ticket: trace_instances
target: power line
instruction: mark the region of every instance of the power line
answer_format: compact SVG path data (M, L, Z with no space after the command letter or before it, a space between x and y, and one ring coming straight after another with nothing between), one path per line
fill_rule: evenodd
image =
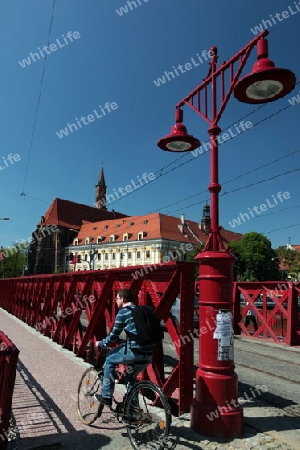
M170 163L154 172L155 177L153 180L149 180L147 184L139 187L139 189L149 185L160 178L164 177L169 173L180 168L189 163L193 161L198 157L203 155L208 152L204 152L196 156L194 156L178 165L165 172L163 171L187 156L185 154L175 159ZM274 113L260 120L254 124L252 124L252 128L259 125L272 118L278 114L286 110L293 105L288 105L280 109ZM253 111L245 115L233 123L240 122L246 118L251 114L266 106L266 104L261 105ZM242 135L245 133L240 133L232 139L223 142L219 144L219 147L231 141L237 137ZM118 198L120 199L116 199L111 203L113 204L123 199L124 197ZM126 197L134 193L136 191L132 191L126 195ZM233 125L229 125L231 126L225 128L224 132L229 129ZM296 85L300 83L300 81L296 83ZM181 200L177 200L176 204L177 202Z
M281 174L275 175L267 179L259 180L261 181L256 181L247 185L236 188L230 191L225 192L221 194L220 193L220 197L226 195L237 192L244 189L268 182L269 181L274 181L274 180L291 174L296 172L300 170L300 168L290 170L286 172ZM179 208L170 212L169 213L169 214L173 214L175 212L189 208L200 204L206 202L206 200L201 200L201 201L194 203L190 205Z
M269 231L263 234L270 234L274 232L283 230L284 229L292 228L298 226L300 226L300 223L296 223L298 224L289 225L285 227L282 227Z
M40 105L43 85L46 67L48 53L46 53L44 60L43 68L41 78L39 92L34 117L30 143L27 158L24 177L22 189L21 196L25 196L24 189L27 177L32 148L35 136L38 113ZM52 28L53 23L54 15L55 4L56 0L53 0L51 17L48 31L47 42L47 47L49 47L50 41L50 36Z
M299 150L295 150L276 159L268 162L262 165L258 166L231 179L222 183L225 186L242 177L244 177L252 173L276 163L281 160L289 157L295 154L300 152L300 148ZM207 189L198 192L187 197L181 200L178 200L160 208L159 209L161 210L169 207L192 198L196 196L198 196L202 194L208 194L208 190ZM226 191L221 194L221 195L225 195Z

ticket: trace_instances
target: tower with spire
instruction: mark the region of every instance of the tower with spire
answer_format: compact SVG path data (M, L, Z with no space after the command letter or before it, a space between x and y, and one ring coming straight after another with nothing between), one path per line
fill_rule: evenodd
M203 208L203 215L201 220L200 229L208 233L210 232L211 228L211 222L210 211L210 207L207 203Z
M103 166L102 168L99 177L98 183L96 186L96 195L95 204L96 208L100 209L107 210L106 205L106 187L104 173Z

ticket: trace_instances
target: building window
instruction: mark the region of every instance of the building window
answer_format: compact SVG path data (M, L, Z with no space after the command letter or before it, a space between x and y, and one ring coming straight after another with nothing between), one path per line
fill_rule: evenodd
M78 245L78 240L75 240L74 243L74 245Z
M141 257L141 252L139 251L138 250L136 256L137 254L137 259L140 259Z
M84 261L87 261L87 254L85 254L84 257Z
M89 239L86 239L85 242L86 245L90 244L89 243Z
M105 260L108 260L108 253L105 253Z
M128 259L132 259L132 252L128 252Z
M138 233L138 240L142 240L143 238L143 232L139 232L141 233Z
M112 253L112 259L115 260L116 258L116 253L114 253L116 252Z
M150 250L146 250L146 258L150 258Z
M123 241L128 241L128 234L124 234L123 237Z
M98 253L97 256L97 258L100 262L101 258L101 253Z
M100 244L102 241L102 237L98 237L97 240L97 244Z

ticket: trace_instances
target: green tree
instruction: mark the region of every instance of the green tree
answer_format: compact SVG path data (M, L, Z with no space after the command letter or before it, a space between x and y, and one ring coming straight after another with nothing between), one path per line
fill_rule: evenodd
M9 248L6 253L5 249L2 249L4 254L4 258L1 262L0 269L0 278L12 278L20 276L23 274L24 262L24 250L18 249L18 244L15 244L11 247L15 249L12 253Z
M284 271L286 275L294 280L298 280L300 272L300 252L294 249L282 246L276 249L277 261L281 263L282 270Z
M239 242L234 241L229 244L235 256L238 258L234 265L234 279L238 281L256 281L279 280L281 277L278 268L278 262L276 252L272 248L270 240L263 235L256 232L251 232L245 234Z

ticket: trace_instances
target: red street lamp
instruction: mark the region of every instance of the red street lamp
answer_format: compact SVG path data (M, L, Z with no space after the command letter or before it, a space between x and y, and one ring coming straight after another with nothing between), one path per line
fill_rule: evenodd
M212 47L209 73L202 83L176 105L176 124L171 128L171 133L158 141L157 145L163 150L177 152L194 150L201 144L196 138L188 134L183 122L183 113L181 108L186 104L209 123L211 170L211 178L209 187L211 202L211 231L204 249L195 257L199 262L199 284L200 288L199 311L200 320L199 329L199 359L196 377L196 393L191 410L191 426L195 431L205 435L231 437L242 435L243 428L243 411L238 402L238 382L233 358L232 299L233 264L236 259L229 249L225 249L220 233L219 218L219 194L221 187L218 181L218 137L221 131L218 123L232 93L239 101L256 104L274 101L289 93L295 87L296 79L294 73L286 69L278 69L268 57L267 40L268 31L264 30L234 56L218 68L217 61L217 47ZM257 61L254 65L250 74L239 80L242 71L254 47L257 47ZM208 88L211 84L211 93L209 97Z

